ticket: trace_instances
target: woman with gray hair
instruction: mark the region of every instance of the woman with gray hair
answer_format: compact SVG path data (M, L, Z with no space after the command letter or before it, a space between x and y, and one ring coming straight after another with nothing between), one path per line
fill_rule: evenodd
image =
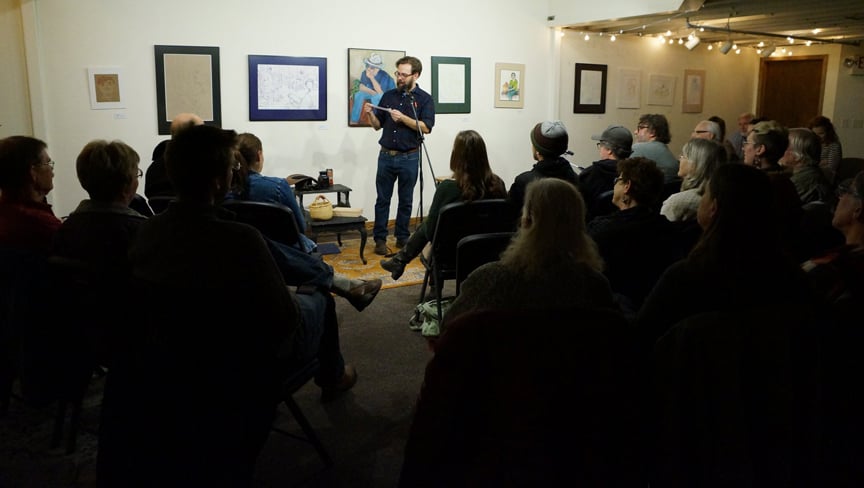
M822 144L820 138L811 130L804 128L789 129L789 145L780 161L781 165L792 169L791 180L795 187L802 204L818 201L828 203L831 198L831 187L819 166L822 150Z
M679 157L679 167L678 176L684 178L681 187L682 191L672 195L663 202L660 213L671 221L685 221L694 220L706 185L711 175L717 167L726 162L727 158L723 146L712 140L693 138L682 147L682 153Z

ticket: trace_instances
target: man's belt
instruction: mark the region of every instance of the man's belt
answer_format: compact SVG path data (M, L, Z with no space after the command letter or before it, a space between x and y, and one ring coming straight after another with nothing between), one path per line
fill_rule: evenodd
M406 151L402 151L387 149L383 147L381 147L380 151L382 154L386 154L392 157L397 155L404 154L408 154L416 152L419 150L419 147L413 148Z

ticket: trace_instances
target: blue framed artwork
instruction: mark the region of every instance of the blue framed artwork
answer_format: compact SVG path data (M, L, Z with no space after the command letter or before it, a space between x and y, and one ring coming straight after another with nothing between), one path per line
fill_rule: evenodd
M327 75L326 58L249 55L249 121L272 121L295 120L300 121L327 120Z

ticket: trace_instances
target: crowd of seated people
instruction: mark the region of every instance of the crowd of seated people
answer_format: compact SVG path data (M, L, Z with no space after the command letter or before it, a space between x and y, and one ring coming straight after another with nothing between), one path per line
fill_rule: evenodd
M732 485L801 486L854 486L863 480L857 439L864 435L861 346L860 303L864 290L864 173L835 187L815 173L823 146L809 129L787 129L772 121L758 121L742 140L742 164L730 163L723 145L696 136L684 144L678 168L682 188L663 203L664 173L651 158L628 156L620 126L612 126L600 137L605 173L614 161L611 213L588 218L579 178L561 163L569 141L563 123L546 121L532 128L530 140L538 164L515 180L509 196L521 195L519 229L499 261L482 266L469 275L448 312L425 378L406 450L400 486L444 486L530 480L591 486L695 486L727 476ZM302 362L317 358L322 399L334 399L355 385L358 373L342 358L333 293L369 302L380 287L343 279L306 248L272 242L219 206L225 197L296 204L284 179L262 176L263 152L258 137L198 124L192 119L176 130L160 156L175 199L164 213L149 217L132 209L141 175L138 153L123 142L96 140L83 147L76 161L78 180L89 196L61 223L45 200L53 185L53 166L44 141L18 135L0 141L0 247L45 256L56 255L90 264L139 298L155 304L130 321L122 338L111 337L103 347L112 351L100 433L99 474L105 483L176 481L177 469L186 473L183 483L247 483L271 422L280 381ZM737 424L676 434L695 414L674 418L686 401L710 401L710 390L680 392L685 381L701 381L701 366L678 378L673 365L708 365L718 385L733 386L727 355L749 346L735 358L786 357L787 362L747 361L734 364L760 378L778 371L789 390L769 400L783 418L770 418L763 405L745 412L739 422L754 422L788 441L723 437L742 432ZM380 264L396 279L432 238L437 213L446 203L508 197L503 181L493 172L482 137L468 129L455 137L449 163L454 177L439 184L428 218L396 255ZM813 202L831 210L831 238L811 243L801 223ZM740 315L782 318L770 328L753 321L745 338L716 327ZM641 143L664 143L648 135L663 123L647 116L635 131ZM742 448L735 454L704 449L712 441ZM699 416L741 406L725 399ZM777 450L774 457L746 453L767 446ZM746 402L754 385L744 382L738 392ZM182 399L180 406L158 401L166 394ZM815 380L823 392L806 397ZM302 230L303 210L294 213Z

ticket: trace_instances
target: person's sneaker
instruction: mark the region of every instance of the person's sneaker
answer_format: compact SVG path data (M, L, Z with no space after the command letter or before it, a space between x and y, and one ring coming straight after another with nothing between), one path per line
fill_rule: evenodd
M398 255L388 260L386 259L381 261L380 264L382 268L391 273L391 277L394 281L399 279L402 275L405 269L406 263L399 259Z
M380 290L383 282L379 279L364 280L361 284L350 289L347 293L345 297L357 311L363 311L374 299Z
M396 248L400 249L404 247L407 243L407 239L397 239L395 245Z
M378 255L385 256L389 253L388 252L387 245L385 240L375 240L375 248L374 253Z
M344 367L344 371L341 379L333 385L321 387L321 402L328 402L336 399L343 393L351 389L356 384L358 377L356 369L354 366L347 364Z

